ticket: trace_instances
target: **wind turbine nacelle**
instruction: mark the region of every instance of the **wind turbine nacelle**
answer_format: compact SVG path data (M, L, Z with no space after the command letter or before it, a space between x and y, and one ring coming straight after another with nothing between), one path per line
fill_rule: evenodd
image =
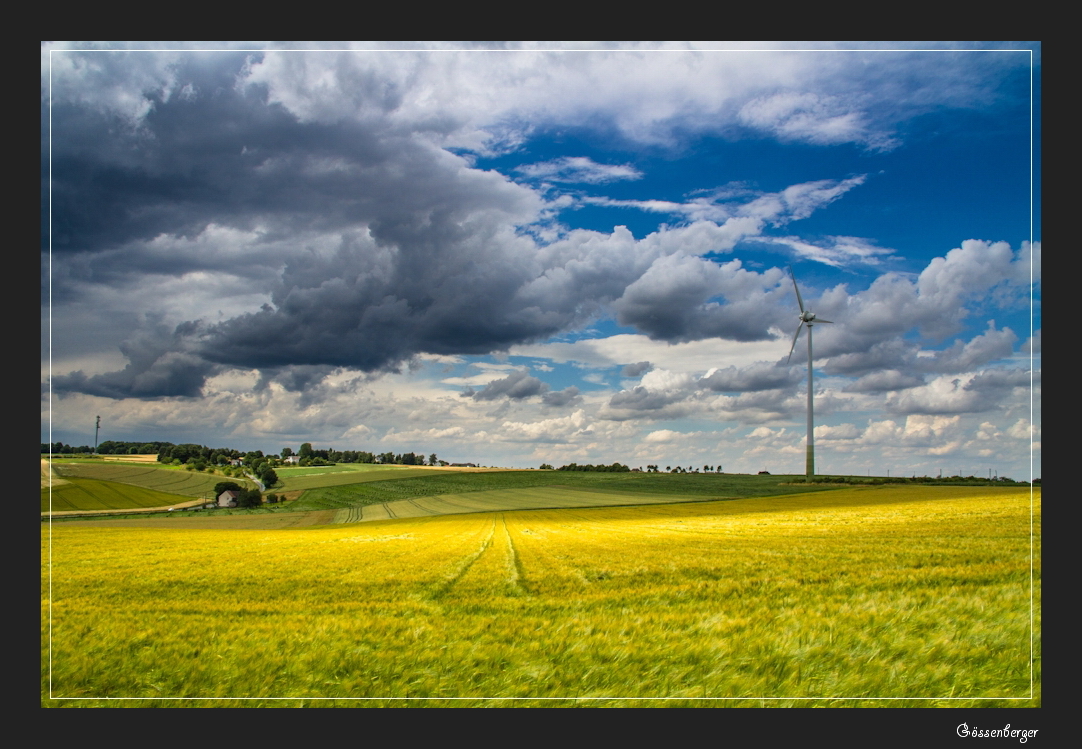
M798 316L802 322L809 323L813 322L816 318L816 314L809 311L807 311Z

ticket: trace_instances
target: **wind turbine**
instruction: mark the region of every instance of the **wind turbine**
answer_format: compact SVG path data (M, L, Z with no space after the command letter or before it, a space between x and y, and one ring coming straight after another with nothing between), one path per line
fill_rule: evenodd
M814 324L823 323L834 324L830 321L819 318L814 313L805 309L797 283L791 265L789 267L800 311L798 328L795 333L787 361L787 364L791 358L797 339L802 328L807 327L808 355L807 421L806 462L806 476L810 479L814 474L813 399L813 371L812 330Z

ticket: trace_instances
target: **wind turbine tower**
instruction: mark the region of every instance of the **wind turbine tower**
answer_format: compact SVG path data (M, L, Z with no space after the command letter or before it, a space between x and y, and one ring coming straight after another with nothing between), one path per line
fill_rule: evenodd
M806 476L810 479L814 474L814 430L813 407L813 367L812 330L814 324L823 323L832 324L832 321L825 320L817 317L815 313L805 309L799 289L791 265L789 268L800 311L798 327L794 335L787 363L791 358L798 337L802 328L807 327L808 357L807 419L806 458Z

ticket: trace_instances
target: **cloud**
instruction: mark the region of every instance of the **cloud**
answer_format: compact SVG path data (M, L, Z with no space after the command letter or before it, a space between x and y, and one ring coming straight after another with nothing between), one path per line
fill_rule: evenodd
M631 390L623 390L613 395L609 401L609 406L614 409L620 409L632 411L655 411L685 399L687 394L679 392L663 392L651 391L641 386L637 386Z
M779 301L782 273L775 268L761 274L743 269L740 260L720 265L701 258L676 255L660 258L639 278L632 283L612 305L621 324L635 327L653 338L672 342L717 337L740 341L754 341L772 337L771 327L779 325L784 317Z
M1006 368L986 370L973 374L953 377L949 375L938 377L923 386L892 394L886 401L886 406L889 411L900 414L923 414L927 415L944 414L979 413L1000 409L1006 405L1019 388L1019 398L1025 398L1031 383L1029 372L1020 369Z
M268 99L306 122L361 121L386 118L398 126L419 124L450 145L497 150L518 144L526 127L556 122L569 126L604 123L632 142L668 145L690 132L725 133L739 127L784 140L823 145L853 143L871 151L888 149L897 144L896 126L902 121L945 105L966 106L987 100L991 93L989 79L997 79L1029 61L1007 55L976 60L973 54L945 52L933 55L893 50L837 53L782 51L746 52L753 44L624 42L609 50L582 50L579 43L461 43L475 51L453 52L446 43L421 43L419 51L388 54L377 51L304 54L268 51L247 65L239 84L264 90ZM696 51L697 46L722 47L728 52ZM438 56L423 47L440 48Z
M805 142L817 145L832 145L842 143L858 143L876 151L888 151L900 145L900 141L882 132L878 132L861 109L859 102L850 97L804 93L787 92L757 98L744 104L737 117L741 123L771 133L783 140Z
M918 387L925 383L925 379L917 375L902 372L896 369L888 369L878 372L873 372L863 376L845 387L846 392L869 393L880 393Z
M149 317L141 329L121 344L120 349L129 362L122 370L88 376L81 371L51 377L52 388L58 393L79 392L110 398L140 397L155 398L173 396L198 397L207 378L221 371L221 367L208 361L189 350L189 337L198 331L198 324L186 323L171 329L157 318Z
M624 366L621 372L621 376L630 378L639 376L651 370L654 365L648 361L641 361Z
M587 157L562 157L557 159L516 167L516 171L530 178L559 182L597 184L623 180L636 180L642 178L642 173L629 164L621 165L600 164Z
M579 396L580 391L576 386L571 386L563 390L546 392L542 394L542 401L544 405L554 407L565 407L580 403L582 399Z
M677 47L646 42L603 52L554 53L516 42L493 52L213 52L60 52L57 44L43 44L42 104L53 106L51 190L54 303L69 311L104 304L111 309L164 309L160 322L139 328L120 347L128 363L112 371L72 370L52 378L55 389L114 398L196 397L225 370L259 371L256 387L303 395L305 407L324 397L320 384L334 372L396 372L421 356L447 358L523 349L607 314L644 335L566 349L593 362L667 361L645 339L658 342L690 372L726 364L705 387L754 388L767 371L737 372L725 353L744 359L791 327L783 272L711 260L766 231L810 216L865 182L865 175L810 180L769 192L733 185L681 201L643 201L641 207L672 212L686 222L638 238L624 226L609 232L555 229L543 193L476 164L475 156L517 147L528 127L587 125L616 132L628 143L676 146L682 138L753 131L787 141L886 149L899 123L919 111L982 100L989 93L988 66L976 72L969 56L946 54L933 66L908 53L831 55L778 52L755 55L699 52L657 53ZM917 279L887 275L855 294L840 286L821 293L817 310L846 329L816 337L828 365L857 376L879 354L885 362L916 355L887 345L915 326L927 335L950 336L984 299L1008 300L1028 289L1031 264L1039 271L1040 248L969 240L928 267ZM534 177L597 184L640 176L633 168L569 156L524 167ZM1007 350L1010 330L992 328L982 337L926 362L936 373L985 366ZM543 398L548 405L571 405L578 397L520 372L474 393L476 400ZM790 248L838 263L881 257L879 248L857 237L829 237L818 245L789 237ZM669 398L671 408L704 391L643 386L620 398L640 407ZM705 363L707 338L744 342ZM948 96L938 85L948 70L953 87ZM994 62L996 81L1014 64Z
M766 390L791 389L802 381L803 373L797 368L762 362L750 366L742 367L731 366L723 369L716 369L709 372L697 382L698 387L716 392L752 392Z
M842 180L826 179L793 185L779 192L765 192L743 188L738 190L722 188L705 197L698 197L685 201L617 199L589 196L580 199L584 204L623 208L633 208L651 212L678 215L689 221L707 221L721 224L738 239L758 235L766 223L778 226L809 217L816 211L834 202L847 192L865 182L867 175L859 175ZM846 254L863 257L885 252L858 238L837 237L833 254ZM725 249L731 249L733 243L726 243ZM822 255L828 250L820 249ZM786 242L780 239L771 241Z
M464 393L475 400L480 401L486 401L495 400L506 397L512 400L522 400L537 395L548 393L549 386L537 378L530 375L525 371L517 371L504 378L492 381L480 391Z
M894 254L894 250L878 247L873 241L859 237L839 236L829 236L818 242L811 242L795 237L773 237L762 240L786 246L793 250L800 257L834 267L843 267L856 263L868 265L879 265L884 257L888 257Z
M994 321L989 321L986 331L965 343L957 341L949 348L935 352L934 357L925 357L917 360L925 371L948 372L967 372L972 371L998 359L1005 359L1012 355L1017 336L1008 328L997 330Z
M836 323L816 331L817 357L831 358L830 365L856 372L861 358L871 352L879 352L869 361L900 356L906 343L886 343L915 329L929 339L940 340L960 331L969 317L991 303L1022 308L1031 290L1029 262L1031 251L1039 252L1039 243L1032 249L1026 242L1015 252L1008 243L969 239L940 257L933 258L915 279L892 273L881 274L866 290L851 294L842 286L824 292L818 301L805 294L806 307ZM981 341L973 344L967 356L976 361L983 356L1005 351L1004 343L1015 334L1006 330L996 332L994 328ZM957 352L941 361L956 359L963 352ZM898 367L899 360L895 357L889 366ZM850 354L859 354L853 358L844 358Z
M551 443L562 443L572 441L592 433L593 429L581 408L567 416L533 422L516 422L504 421L500 428L500 437L510 441L517 441Z

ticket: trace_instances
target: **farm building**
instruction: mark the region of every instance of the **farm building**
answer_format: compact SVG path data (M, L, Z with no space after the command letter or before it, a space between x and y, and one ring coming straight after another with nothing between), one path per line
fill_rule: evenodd
M240 495L240 491L231 490L227 490L218 495L217 506L220 507L238 507L238 499Z

